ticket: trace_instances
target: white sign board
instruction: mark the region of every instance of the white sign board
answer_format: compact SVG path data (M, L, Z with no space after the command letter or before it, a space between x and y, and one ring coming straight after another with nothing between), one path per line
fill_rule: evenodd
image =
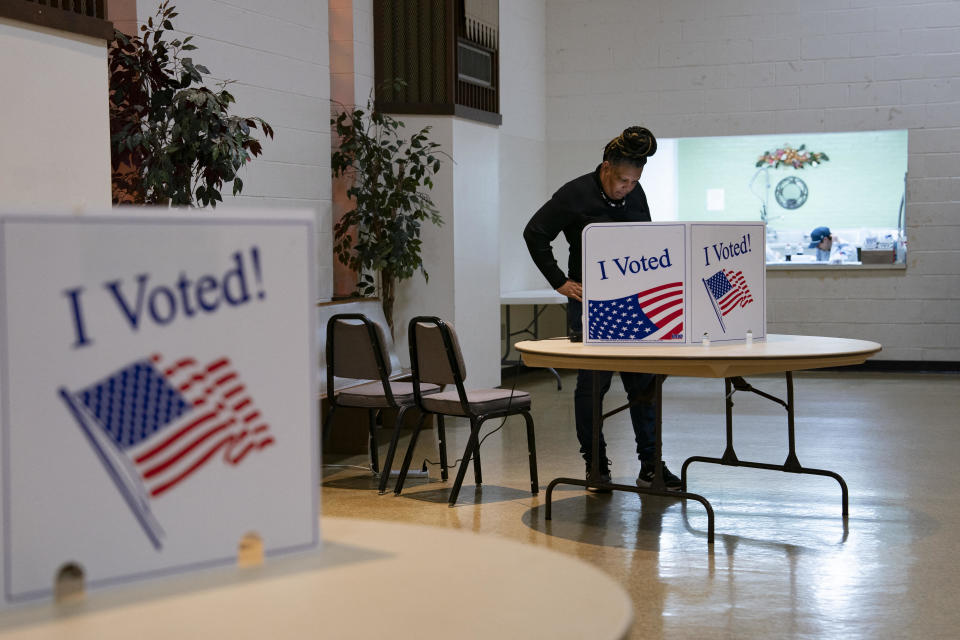
M751 222L715 223L652 222L648 223L604 223L589 225L583 229L582 241L584 302L583 310L584 342L591 344L702 344L705 338L718 342L745 342L749 330L752 339L763 340L766 334L764 224Z
M642 342L661 344L685 342L686 312L685 298L688 264L688 229L683 223L601 223L588 225L583 232L584 342L595 344L616 344Z
M766 335L765 276L765 226L761 223L732 223L690 223L691 247L690 288L691 321L690 343L701 342L705 336L712 342L742 342L749 331L753 339L764 339Z
M68 562L82 567L87 589L235 562L239 540L251 532L261 537L266 554L305 550L318 546L317 443L313 285L314 239L311 212L262 212L224 215L205 212L165 212L140 209L92 215L0 215L0 471L2 475L2 606L51 597L57 571Z

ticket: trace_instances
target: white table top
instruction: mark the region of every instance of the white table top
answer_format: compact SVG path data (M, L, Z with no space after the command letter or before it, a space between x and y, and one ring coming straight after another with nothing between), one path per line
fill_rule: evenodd
M214 582L215 572L199 573L96 592L77 605L44 605L0 614L0 637L12 640L66 638L78 640L202 638L221 639L422 637L436 630L454 638L625 638L631 626L633 606L625 590L608 575L578 559L535 546L477 533L391 522L326 517L321 520L324 547L316 553L270 559L260 568L223 570Z
M545 288L543 289L525 290L500 293L500 303L503 304L567 304L567 297L552 289Z
M882 350L879 343L861 340L829 337L768 334L766 341L755 341L751 344L673 345L590 345L570 342L567 338L517 342L515 346L526 366L538 367L622 371L684 376L718 378L859 364Z

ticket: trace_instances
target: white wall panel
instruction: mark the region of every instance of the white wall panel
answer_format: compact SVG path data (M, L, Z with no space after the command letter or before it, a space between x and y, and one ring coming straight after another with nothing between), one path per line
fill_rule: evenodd
M454 268L457 276L454 291L455 322L468 368L470 385L495 386L500 384L499 278L500 264L499 230L501 205L499 188L500 140L498 127L461 119L453 118L454 142L453 149L457 162L454 168Z
M407 325L411 317L419 315L434 315L455 323L455 287L457 287L455 257L458 250L455 239L454 194L454 163L447 158L443 158L440 171L433 179L435 187L431 192L431 197L444 221L442 226L426 225L422 227L423 248L422 253L424 267L430 277L428 283L419 272L412 278L403 282L398 288L394 314L395 324L395 344L407 344ZM439 144L442 150L456 159L454 148L453 118L403 115L408 135L426 126L431 126L430 140ZM405 366L409 366L409 352L401 350L398 354Z
M545 4L543 0L526 0L519 2L501 2L501 111L503 119L500 135L498 170L499 188L499 289L504 292L548 287L547 283L533 265L522 237L523 230L528 220L553 192L546 186L546 107L548 95L545 50ZM573 91L592 75L581 72L570 72L554 81L554 92L562 92L564 83ZM607 75L617 75L611 70Z

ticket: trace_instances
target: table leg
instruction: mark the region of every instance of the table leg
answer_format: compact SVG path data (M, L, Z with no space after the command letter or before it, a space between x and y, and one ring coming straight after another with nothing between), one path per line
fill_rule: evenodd
M725 378L726 404L726 448L721 458L693 456L684 461L681 470L681 488L685 491L687 487L687 469L692 462L702 462L732 466L777 470L791 473L826 476L834 478L841 487L842 516L845 520L848 516L848 488L843 478L833 471L802 467L796 454L795 441L795 412L793 379L792 372L785 372L787 387L787 398L786 403L781 399L754 388L741 377ZM737 391L747 391L765 398L783 406L787 412L788 440L788 452L785 462L780 465L739 460L733 448L732 422L733 394Z
M599 473L600 463L599 458L600 440L602 429L603 420L601 395L601 386L600 377L594 371L591 376L592 382L592 403L593 407L592 434L592 454L591 475L595 478L599 479Z
M505 350L501 360L501 364L509 364L508 357L511 347L511 339L512 335L511 330L511 320L510 305L506 304L504 309L505 313L505 331L506 335L505 342Z

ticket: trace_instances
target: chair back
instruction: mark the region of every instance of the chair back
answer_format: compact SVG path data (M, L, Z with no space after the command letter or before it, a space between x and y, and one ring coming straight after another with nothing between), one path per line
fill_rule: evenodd
M415 372L415 377L418 381L441 385L454 384L461 386L466 377L466 370L456 333L452 326L437 317L420 316L411 319L408 332L411 357L411 366Z
M316 308L316 326L318 353L318 369L317 380L322 389L320 389L321 395L326 396L326 363L327 325L330 318L335 315L340 314L357 313L365 315L369 320L383 328L383 334L385 339L384 346L388 354L393 374L404 369L399 356L383 312L381 300L374 298L351 298L342 300L317 303ZM337 390L345 384L352 384L353 380L349 378L337 378Z
M334 398L334 377L368 380L378 380L383 384L385 393L390 394L389 379L392 369L389 355L385 347L385 337L382 327L362 314L354 313L333 315L327 323L326 353L328 398Z

